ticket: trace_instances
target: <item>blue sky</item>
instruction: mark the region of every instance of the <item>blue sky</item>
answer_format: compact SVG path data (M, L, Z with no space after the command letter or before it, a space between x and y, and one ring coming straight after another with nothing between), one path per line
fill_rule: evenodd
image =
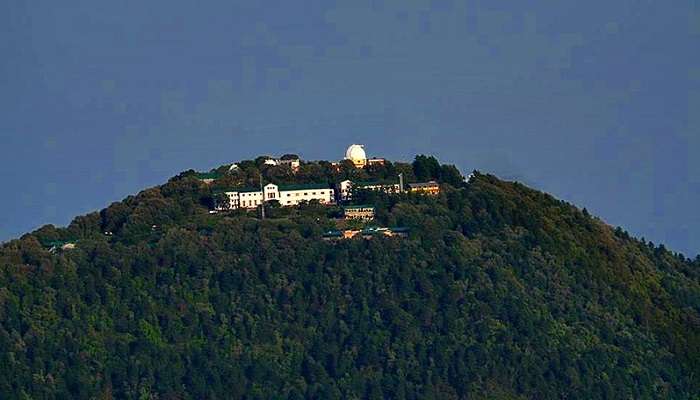
M96 210L187 169L204 169L255 155L296 152L308 159L339 159L348 143L364 143L370 155L410 161L416 153L430 153L467 171L477 169L522 182L569 201L634 234L694 257L700 250L700 98L700 7L696 1L417 1L185 2L163 1L6 1L0 3L0 176L4 187L0 202L0 240L6 240L47 223L66 225L74 216Z

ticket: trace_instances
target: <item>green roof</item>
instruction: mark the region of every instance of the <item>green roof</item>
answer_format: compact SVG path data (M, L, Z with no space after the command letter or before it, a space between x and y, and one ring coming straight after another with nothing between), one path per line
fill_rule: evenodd
M279 185L279 190L284 191L302 190L325 189L330 189L330 185L326 183L320 184L322 183L314 183L312 184L303 184L283 185Z
M217 189L213 190L214 195L215 194L219 194L229 192L240 192L244 193L253 192L258 192L261 190L257 188L246 187L248 188L233 188Z

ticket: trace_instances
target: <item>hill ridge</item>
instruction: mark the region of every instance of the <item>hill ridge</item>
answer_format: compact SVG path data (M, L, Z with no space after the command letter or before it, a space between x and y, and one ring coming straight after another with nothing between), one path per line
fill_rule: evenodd
M351 201L374 206L379 225L411 227L409 238L354 239L331 243L321 240L324 231L340 222L339 207L306 202L294 207L269 207L267 220L260 220L255 210L235 210L214 214L213 192L233 177L204 183L189 171L97 212L75 218L67 228L48 226L0 246L0 392L4 397L297 398L695 398L700 392L697 381L700 353L700 262L636 239L577 208L550 195L476 171L467 182L454 176L453 166L444 166L426 157L428 165L418 165L421 177L440 181L439 195L358 190ZM50 251L44 243L77 240L76 248ZM296 171L299 180L312 179L321 162ZM416 165L389 162L384 167L414 173ZM356 180L358 173L388 174L387 170L342 170ZM243 179L256 179L251 168Z

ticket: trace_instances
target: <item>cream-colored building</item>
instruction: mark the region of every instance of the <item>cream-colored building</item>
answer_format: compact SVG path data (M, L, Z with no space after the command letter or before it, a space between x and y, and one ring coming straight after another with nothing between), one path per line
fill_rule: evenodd
M355 219L367 221L374 219L375 211L374 207L369 205L355 205L343 207L344 215L344 219Z
M305 201L310 201L315 200L322 204L333 204L335 201L335 191L327 185L323 184L289 185L278 185L270 183L264 186L262 192L258 189L244 189L228 191L224 192L229 201L228 205L228 209L248 208L255 208L266 201L278 201L281 206L293 206ZM218 206L218 210L226 207Z
M440 191L440 187L438 182L434 181L428 181L430 182L410 183L408 184L410 192L417 193L422 193L430 195L437 195Z

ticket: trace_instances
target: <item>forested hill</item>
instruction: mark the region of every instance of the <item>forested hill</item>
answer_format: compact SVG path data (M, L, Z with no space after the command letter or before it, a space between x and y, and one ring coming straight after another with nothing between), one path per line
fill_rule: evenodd
M339 209L311 203L292 208L271 208L263 221L252 210L209 214L214 189L224 183L204 184L188 172L92 214L77 218L66 228L47 226L0 247L0 398L281 399L391 398L396 399L697 399L700 395L700 263L631 237L581 210L538 191L477 172L467 183L455 177L453 168L418 159L418 164L389 166L399 171L441 181L440 195L356 193L356 201L376 206L377 225L410 227L410 236L324 241L321 234L334 226ZM76 245L71 249L51 245L68 241ZM254 180L255 173L244 176L224 179Z

